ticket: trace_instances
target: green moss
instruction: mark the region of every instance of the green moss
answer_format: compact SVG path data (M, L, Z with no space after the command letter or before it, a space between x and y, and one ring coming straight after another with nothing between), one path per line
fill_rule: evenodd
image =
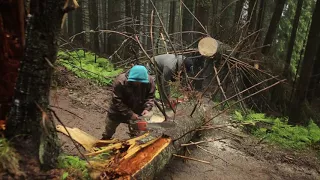
M237 111L236 110L233 116L236 120L250 125L244 125L243 127L248 129L249 127L249 132L258 137L263 138L267 141L281 146L285 148L298 149L304 149L312 146L320 142L320 128L311 120L307 127L300 126L296 126L288 125L286 117L281 119L277 118L266 117L265 114L259 113L253 113L246 115L244 115Z
M59 51L58 54L58 63L74 73L79 77L81 78L90 79L100 85L107 85L112 83L113 79L123 71L123 69L118 69L114 68L113 64L109 62L109 60L101 57L95 56L95 54L90 52L86 52L86 54L83 50L79 50L77 51L67 52Z

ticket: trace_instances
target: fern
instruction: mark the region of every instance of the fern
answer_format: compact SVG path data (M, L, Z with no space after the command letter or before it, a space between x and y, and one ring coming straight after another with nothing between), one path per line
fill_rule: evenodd
M121 69L115 69L112 64L107 59L100 57L95 57L94 53L88 52L85 55L83 50L77 50L79 51L68 52L70 53L59 51L58 54L58 63L74 73L75 73L76 77L89 79L96 83L100 85L107 85L112 83L114 77L115 77L120 74L123 70Z
M299 126L292 126L287 124L287 118L274 118L266 117L265 114L259 113L253 113L243 116L241 112L235 111L233 117L238 121L244 123L254 125L253 128L251 125L249 132L258 137L263 138L272 143L277 144L285 148L302 149L309 147L316 143L320 142L320 129L312 120L307 127ZM261 122L269 124L269 128L263 127L259 127L256 122Z
M62 179L64 178L65 179L69 176L76 176L76 178L89 179L89 175L87 167L87 162L83 160L76 156L74 156L62 155L58 157L58 168L65 169L67 173L64 173Z

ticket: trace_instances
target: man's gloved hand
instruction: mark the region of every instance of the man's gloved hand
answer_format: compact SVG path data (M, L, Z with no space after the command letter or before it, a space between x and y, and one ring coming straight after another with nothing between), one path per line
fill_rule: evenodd
M143 116L148 114L150 112L148 110L144 110L141 114Z
M132 120L138 120L139 118L139 116L137 114L133 113L131 117Z

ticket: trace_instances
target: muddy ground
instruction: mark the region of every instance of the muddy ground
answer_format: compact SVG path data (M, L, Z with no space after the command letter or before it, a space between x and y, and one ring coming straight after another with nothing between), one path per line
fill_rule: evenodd
M199 145L201 148L194 146L189 146L190 154L188 156L201 160L208 161L210 164L195 161L185 160L178 158L174 158L164 170L156 179L159 180L184 180L221 179L225 180L246 179L261 179L265 180L274 179L301 179L320 180L320 162L315 152L297 152L285 151L267 144L260 140L243 133L238 128L222 128L203 132L192 141L208 140L216 139L214 141ZM67 127L76 127L100 139L104 129L104 122L110 98L110 87L100 87L93 84L87 80L79 79L72 75L66 72L62 69L55 79L55 85L51 93L51 104L60 108L53 108ZM80 155L72 143L65 135L58 133L63 145L63 149L66 153L74 155ZM115 136L120 139L130 138L127 134L128 130L126 124L121 124L117 129ZM214 120L213 124L224 124L230 120L230 116L226 114ZM64 110L66 110L76 113L78 117Z

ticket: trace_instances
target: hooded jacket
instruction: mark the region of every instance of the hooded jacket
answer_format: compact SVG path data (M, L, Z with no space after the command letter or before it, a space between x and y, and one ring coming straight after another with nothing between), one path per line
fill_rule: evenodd
M113 82L113 91L112 89L113 94L111 106L109 107L108 114L116 116L121 116L126 119L130 119L133 113L140 115L144 109L149 111L153 108L154 104L155 92L155 85L154 78L149 75L149 83L141 83L140 88L138 88L128 81L128 72L119 75Z

